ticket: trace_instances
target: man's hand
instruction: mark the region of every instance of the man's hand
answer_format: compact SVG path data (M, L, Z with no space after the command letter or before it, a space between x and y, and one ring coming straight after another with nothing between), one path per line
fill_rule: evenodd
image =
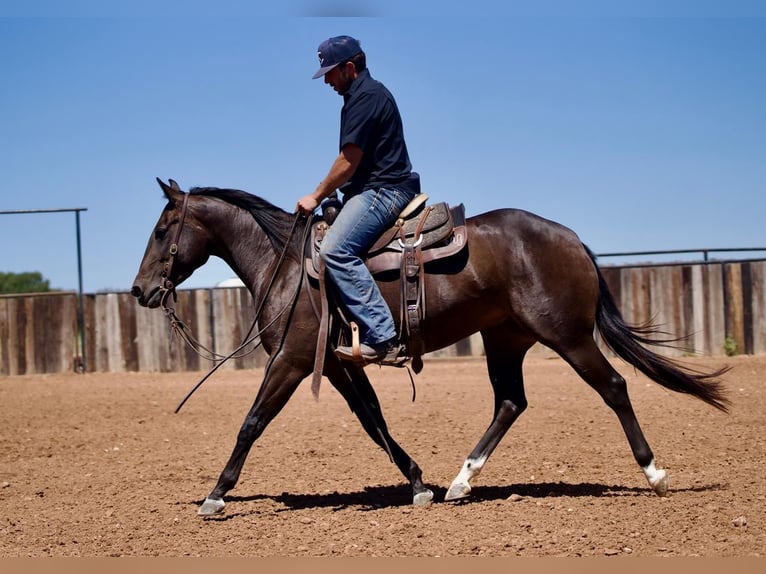
M313 194L308 194L300 199L297 203L296 208L296 212L300 213L304 215L310 215L316 209L320 202L315 198Z
M296 212L306 215L310 214L316 209L320 202L348 181L357 168L361 160L363 153L362 149L353 144L346 144L341 151L335 160L327 176L320 183L314 192L301 198L296 205Z

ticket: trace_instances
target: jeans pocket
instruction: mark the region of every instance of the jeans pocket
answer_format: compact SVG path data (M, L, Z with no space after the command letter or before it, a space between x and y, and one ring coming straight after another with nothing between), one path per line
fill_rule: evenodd
M380 192L385 194L385 196L387 207L387 212L386 216L389 222L395 221L408 202L404 193L399 189L391 187L392 188L381 188Z

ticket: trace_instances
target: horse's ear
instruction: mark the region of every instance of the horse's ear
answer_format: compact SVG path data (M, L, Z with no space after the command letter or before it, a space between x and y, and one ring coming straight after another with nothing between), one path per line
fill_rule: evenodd
M170 185L163 182L160 178L156 178L156 180L160 186L168 200L173 201L181 191L178 185L174 180L170 179L168 180Z

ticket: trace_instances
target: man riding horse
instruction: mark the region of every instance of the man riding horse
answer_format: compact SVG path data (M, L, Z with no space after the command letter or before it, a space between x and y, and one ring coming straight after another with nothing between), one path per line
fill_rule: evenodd
M219 514L227 506L224 497L236 486L251 447L311 372L325 376L346 401L371 439L387 453L410 485L413 505L431 504L434 494L424 481L419 465L390 434L374 389L363 368L363 362L399 363L401 350L396 342L396 325L387 306L402 298L399 282L380 277L377 286L360 258L418 192L419 178L411 169L396 104L388 91L369 76L359 42L344 35L323 42L319 50L321 67L317 73L342 96L340 153L317 190L297 201L297 212L307 215L339 187L346 204L322 240L320 251L330 277L348 311L359 324L363 345L337 348L337 357L320 347L323 313L317 313L318 289L308 288L305 255L306 237L293 234L301 215L287 212L252 194L232 189L196 188L185 194L175 182L159 182L168 201L153 230L131 291L142 307L165 308L177 287L213 255L223 258L248 288L257 306L258 337L269 357L259 391L240 429L232 453L217 482L197 512L204 517ZM428 303L428 328L419 331L416 357L445 347L480 332L494 403L490 423L444 495L446 501L466 499L471 493L471 481L477 477L508 430L528 406L522 365L528 350L538 341L557 353L595 390L620 421L634 457L655 494L666 495L669 482L667 471L658 467L632 407L625 378L609 363L594 336L629 364L666 389L694 396L725 412L729 403L721 377L727 369L704 373L684 367L652 350L652 346L668 346L681 339L656 340L657 329L653 325L633 326L625 321L592 253L571 229L526 211L503 208L461 220L463 241L470 236L470 249L461 249L458 256L440 259L420 291Z
M391 313L362 257L373 243L396 219L400 213L420 191L419 175L413 172L404 138L402 120L394 98L384 85L372 78L366 66L366 56L357 40L349 36L331 37L319 45L318 54L321 66L312 78L321 78L345 99L341 112L339 153L327 174L314 191L298 200L295 210L306 215L311 214L323 200L339 189L343 194L343 208L322 241L320 253L327 275L335 286L341 301L359 327L361 343L356 355L352 346L339 346L335 352L342 359L363 363L397 364L404 351L397 340L395 324Z

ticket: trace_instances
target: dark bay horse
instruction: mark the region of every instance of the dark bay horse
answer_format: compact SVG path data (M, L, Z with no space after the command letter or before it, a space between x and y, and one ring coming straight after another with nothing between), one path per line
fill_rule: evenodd
M428 307L423 336L427 353L453 344L480 331L495 401L492 420L447 491L446 501L468 497L471 479L477 476L511 425L527 407L522 372L524 355L536 341L557 352L600 396L617 415L634 456L654 492L662 497L668 490L667 472L655 466L655 459L636 419L623 377L611 366L594 341L594 327L615 353L656 382L673 391L690 394L725 412L728 404L720 377L725 369L710 374L689 370L649 349L656 342L653 328L626 325L591 254L571 230L523 210L500 209L467 219L468 247L425 280ZM225 496L236 484L251 447L313 369L318 336L317 290L304 281L302 236L294 231L296 216L243 191L214 188L196 188L185 194L172 179L169 186L158 179L168 201L151 235L131 292L142 306L156 307L212 255L222 258L247 286L260 309L261 342L269 357L262 384L238 434L234 449L213 490L198 510L202 516L223 512ZM414 505L429 505L434 495L423 483L420 467L390 435L376 395L362 367L338 360L328 347L322 372L348 403L373 441L386 451L411 484ZM389 277L378 282L392 310L400 299L398 279Z

